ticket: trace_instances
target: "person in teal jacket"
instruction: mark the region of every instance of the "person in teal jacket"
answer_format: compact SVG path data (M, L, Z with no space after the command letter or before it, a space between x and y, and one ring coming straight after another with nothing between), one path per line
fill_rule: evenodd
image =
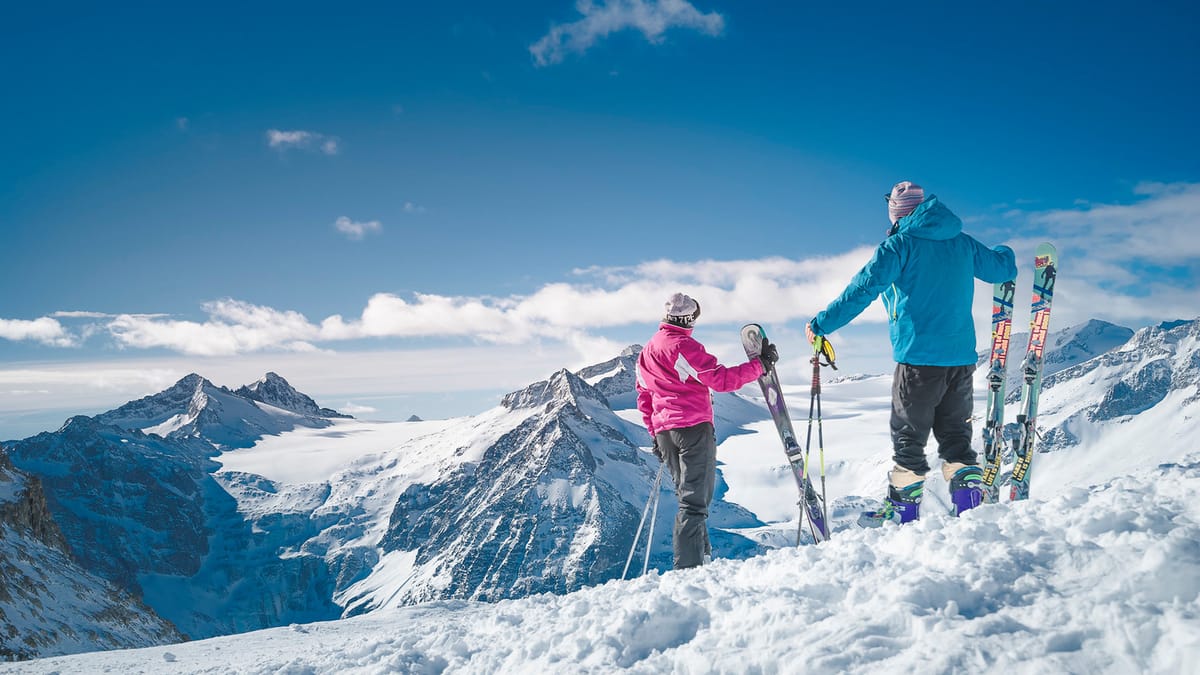
M930 468L924 451L930 432L934 434L957 514L982 502L982 476L972 444L973 372L977 361L974 318L971 314L976 278L992 284L1016 279L1015 253L1006 245L990 249L962 231L962 221L935 196L925 197L923 188L907 180L897 183L886 197L892 226L870 260L853 278L846 289L805 327L811 343L818 335L829 335L852 321L881 294L888 314L895 369L892 390L891 434L895 467L890 471L888 495L881 510L865 513L860 523L876 526L886 520L908 522L918 518L924 478Z

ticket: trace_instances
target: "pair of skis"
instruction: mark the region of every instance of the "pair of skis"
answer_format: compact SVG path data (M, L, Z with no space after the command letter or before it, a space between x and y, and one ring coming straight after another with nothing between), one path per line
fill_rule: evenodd
M1053 245L1042 242L1035 251L1033 289L1031 306L1029 342L1022 368L1023 379L1020 410L1017 416L1017 428L1012 443L1014 465L1009 480L1011 501L1027 499L1029 495L1030 475L1036 437L1035 427L1042 376L1042 366L1058 263L1057 251ZM1006 364L1009 348L1015 286L1015 281L994 284L992 320L992 346L988 375L987 411L983 432L985 464L983 474L984 500L994 503L999 501L999 475L1004 453L1004 419Z
M828 516L825 504L825 482L823 438L821 427L820 398L820 367L825 366L835 367L832 346L822 337L818 337L815 345L816 351L811 361L813 365L813 375L810 403L807 448L802 450L797 440L783 396L778 376L773 365L765 370L758 380L782 443L801 496L799 504L803 513L799 526L802 532L806 519L815 544L829 539ZM742 343L749 358L756 358L761 354L765 333L760 324L748 324L741 329ZM816 412L820 465L821 495L815 490L809 473L808 458L812 443L812 436L814 405ZM823 355L826 362L820 362ZM801 538L798 532L797 544Z

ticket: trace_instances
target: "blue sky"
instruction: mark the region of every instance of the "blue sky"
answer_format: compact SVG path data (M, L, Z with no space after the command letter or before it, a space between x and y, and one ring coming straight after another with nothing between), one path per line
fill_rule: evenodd
M649 337L669 289L695 293L707 311L697 335L722 357L737 357L736 328L754 319L779 336L783 354L802 352L802 322L832 299L877 243L887 224L882 196L896 180L913 179L943 199L986 244L1009 243L1026 259L1041 239L1059 244L1063 272L1054 323L1061 326L1096 317L1132 326L1195 314L1200 252L1190 233L1200 215L1200 101L1196 3L919 3L915 5L674 1L553 1L518 3L151 3L6 5L0 11L1 123L8 132L0 172L0 221L5 255L0 281L0 438L57 426L64 413L102 411L194 371L233 387L274 369L326 404L384 418L470 414L558 366L590 363ZM889 354L881 312L869 311L840 337L850 369L882 372Z

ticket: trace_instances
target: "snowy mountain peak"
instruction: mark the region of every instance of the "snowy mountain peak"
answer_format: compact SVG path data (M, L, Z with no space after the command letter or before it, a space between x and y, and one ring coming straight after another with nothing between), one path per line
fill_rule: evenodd
M96 420L103 424L109 424L128 429L143 429L160 424L177 415L186 414L194 417L207 405L210 392L214 393L218 390L211 382L197 374L192 373L179 380L172 386L158 393L125 404L115 409L96 416Z
M1126 344L1134 334L1134 330L1101 320L1093 319L1086 322L1057 329L1052 326L1048 336L1043 358L1043 375L1047 380L1056 373L1070 369ZM1010 402L1018 400L1023 380L1022 365L1030 335L1026 332L1011 335L1006 382L1006 399ZM985 378L990 352L986 350L980 353L977 375L981 381Z
M1187 320L1165 321L1157 325L1145 327L1136 332L1122 350L1147 349L1153 349L1173 351L1172 345L1189 337L1194 337L1200 334L1200 319Z
M503 398L501 403L502 407L512 410L540 407L553 402L570 402L577 403L583 400L596 401L608 408L608 402L602 393L578 376L563 368L554 374L547 380L536 382L519 391L510 393Z
M268 372L265 376L253 384L239 388L233 394L249 399L301 414L325 418L348 418L351 417L333 410L319 407L312 398L300 392L290 385L286 379L273 372Z
M612 405L618 408L632 408L636 397L635 388L637 359L642 349L641 345L634 344L627 347L616 358L578 370L577 374L604 395Z
M1141 329L1126 343L1098 357L1049 375L1044 379L1042 407L1047 422L1059 422L1050 428L1040 448L1043 452L1077 445L1113 432L1106 425L1110 422L1121 424L1152 410L1162 417L1154 429L1157 441L1169 438L1176 423L1187 420L1190 414L1182 411L1200 400L1200 320L1166 322Z
M285 379L274 373L269 373L255 384L232 391L193 373L183 378L166 390L129 403L95 417L96 423L168 437L190 437L203 439L217 447L248 447L266 435L275 435L300 426L318 428L330 425L329 418L343 418L347 416L332 410L321 408L308 396L294 389Z
M80 431L87 432L95 429L97 425L94 418L81 415L69 417L60 428L55 433L59 434L76 433Z

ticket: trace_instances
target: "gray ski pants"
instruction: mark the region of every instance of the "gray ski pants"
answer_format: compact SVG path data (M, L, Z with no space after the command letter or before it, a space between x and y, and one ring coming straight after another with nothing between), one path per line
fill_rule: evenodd
M973 399L973 374L976 366L916 366L898 363L894 375L892 394L892 410L890 424L895 464L924 476L931 469L924 451L931 429L938 444L938 455L946 462L977 464L976 452L971 448Z
M656 433L657 444L675 483L679 507L675 522L673 536L675 569L690 568L702 564L705 555L712 556L707 527L708 510L715 490L716 443L713 424L707 422L693 426Z

